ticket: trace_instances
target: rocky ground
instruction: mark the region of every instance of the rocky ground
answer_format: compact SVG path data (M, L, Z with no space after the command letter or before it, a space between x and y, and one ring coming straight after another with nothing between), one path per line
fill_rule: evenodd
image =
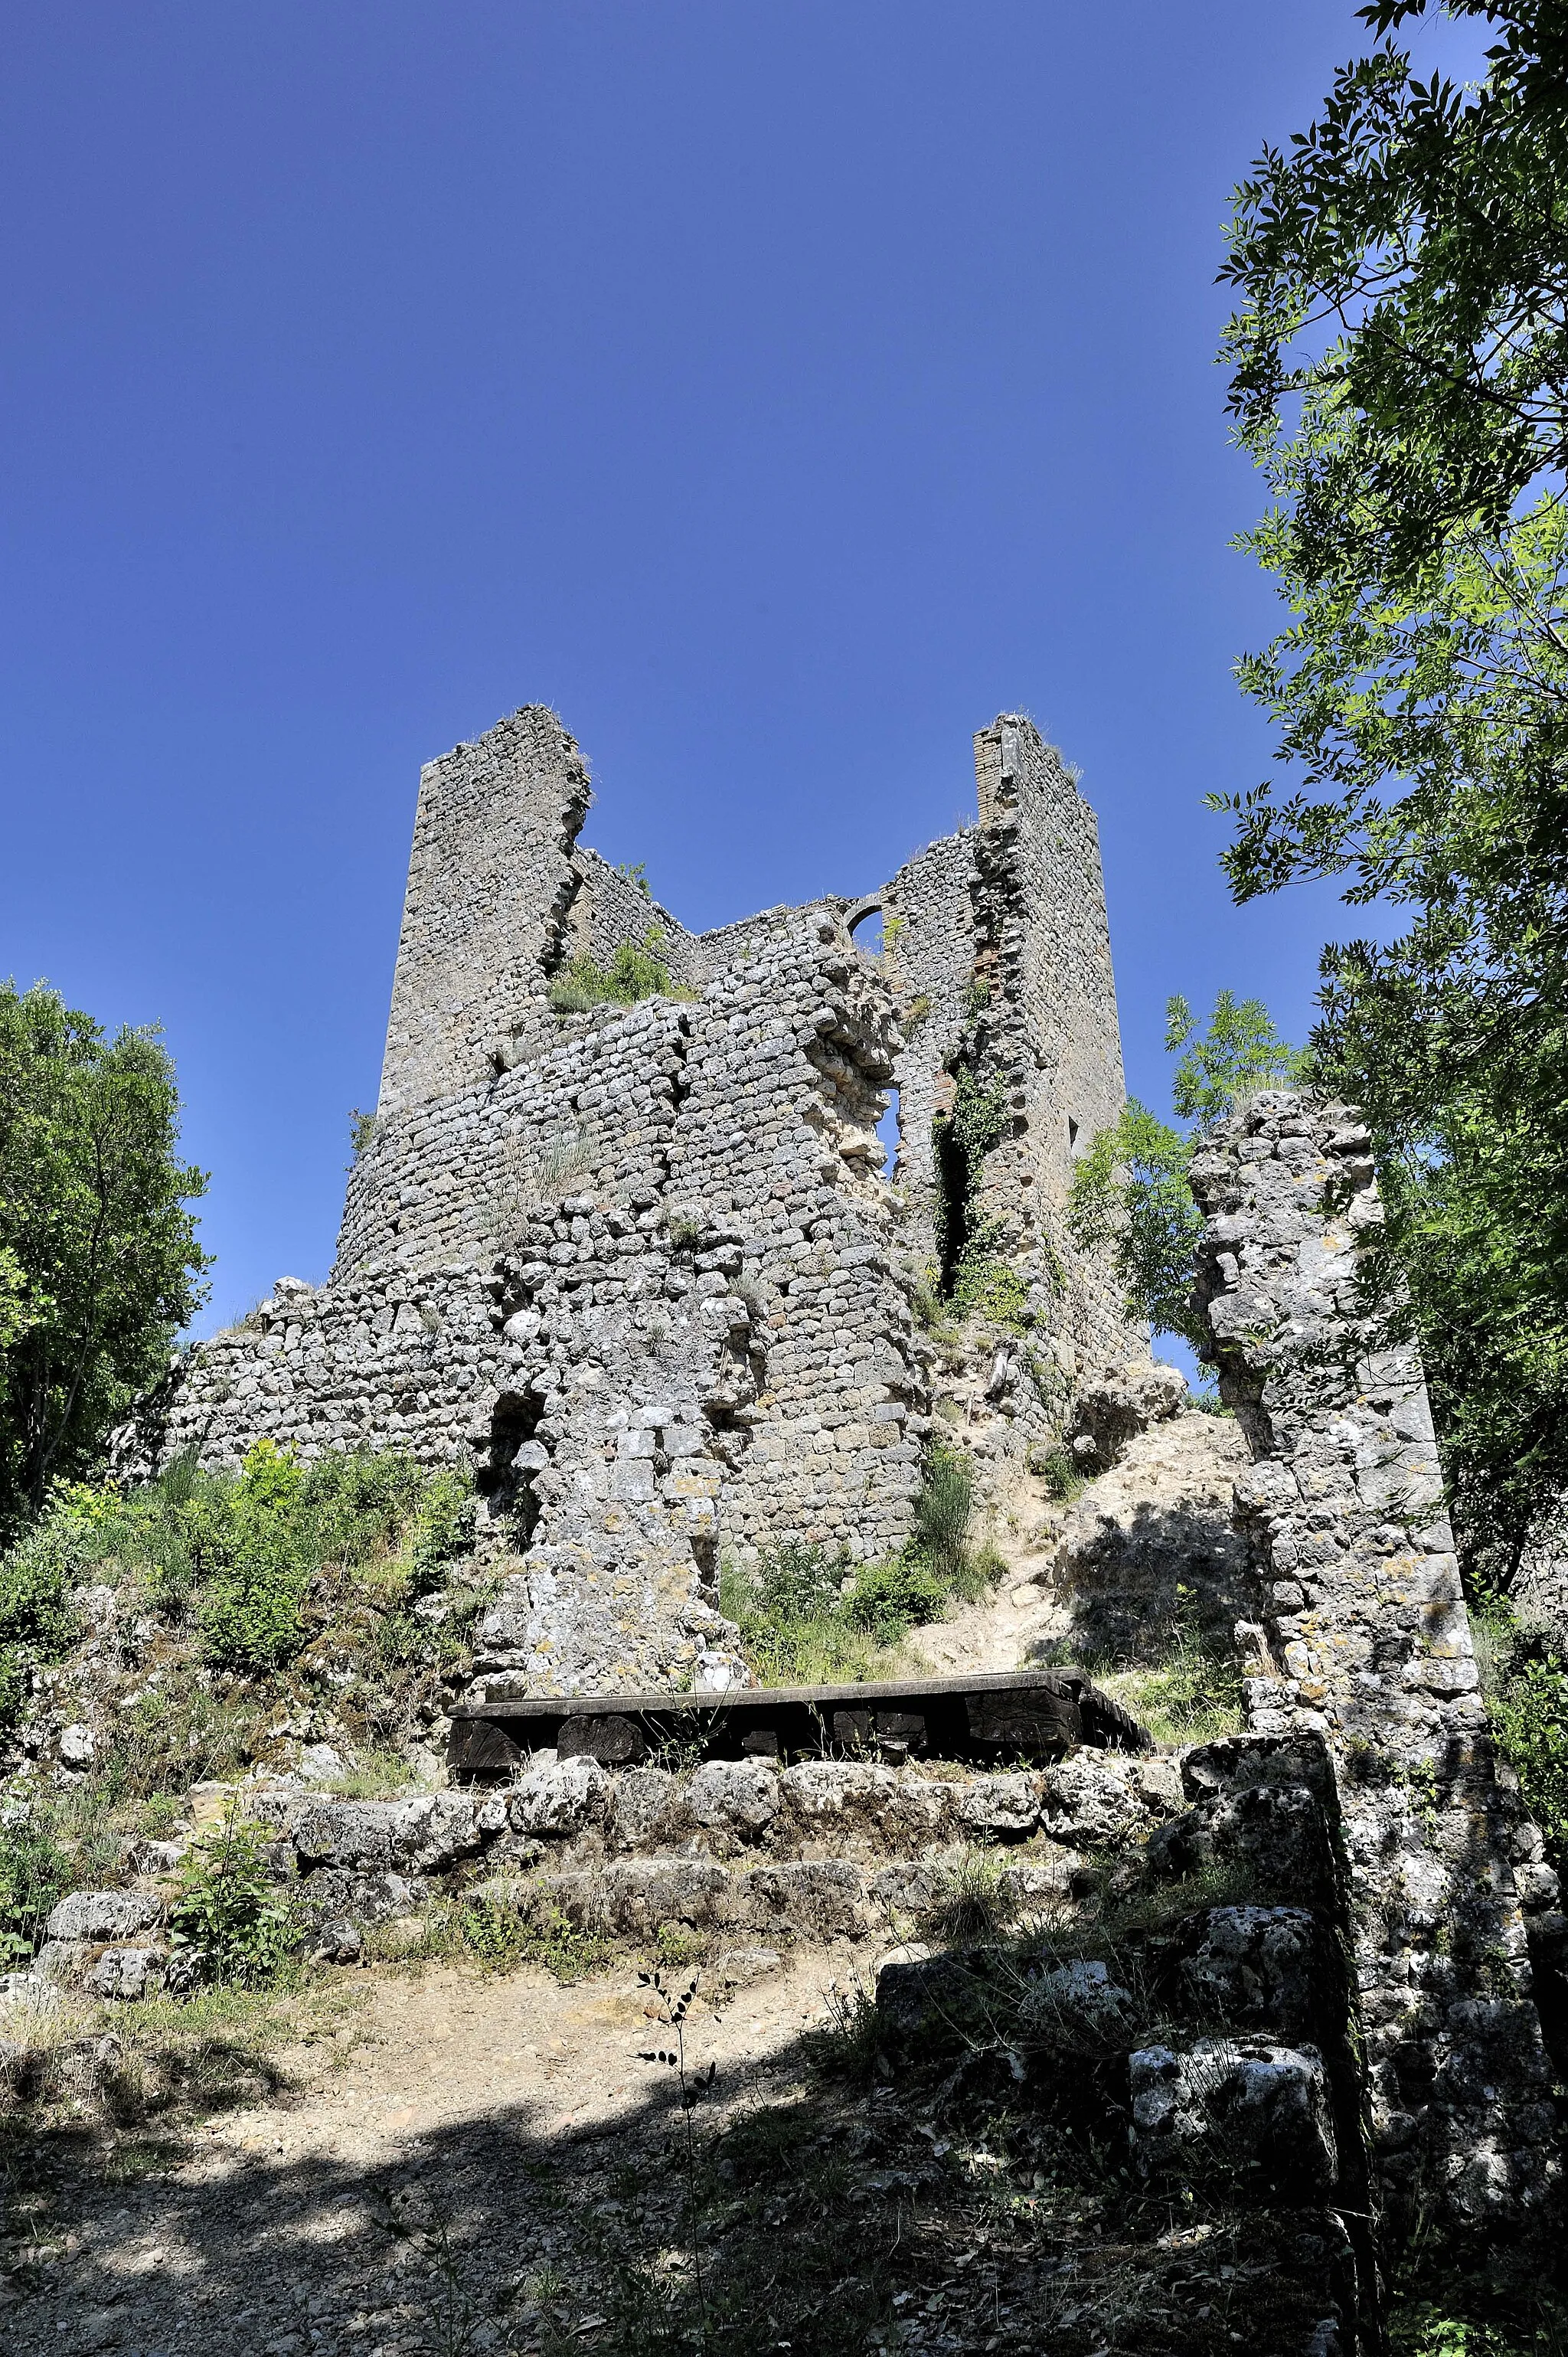
M908 1647L925 1667L940 1674L1004 1670L1042 1659L1122 1663L1159 1656L1179 1620L1228 1649L1235 1620L1248 1616L1247 1553L1231 1523L1231 1492L1236 1477L1249 1460L1246 1444L1234 1420L1189 1409L1162 1417L1123 1440L1114 1463L1069 1504L1053 1500L1039 1479L1021 1481L995 1538L1006 1572L993 1591L909 1637Z
M276 1873L315 1928L317 1961L286 1995L96 2002L80 1987L49 2006L20 1984L0 2023L7 2081L4 2344L24 2357L105 2351L280 2357L564 2357L564 2352L1051 2352L1058 2357L1187 2357L1229 2348L1336 2357L1355 2263L1322 2198L1334 2161L1334 2065L1303 1991L1325 1844L1308 1765L1222 1744L1136 1760L1081 1752L1045 1773L853 1761L604 1771L542 1758L510 1794L355 1803L284 1777L247 1788ZM1010 1576L988 1598L921 1637L935 1668L1005 1668L1055 1647L1135 1657L1151 1632L1237 1609L1245 1566L1228 1528L1235 1426L1186 1412L1103 1442L1117 1462L1069 1505L1030 1491L1003 1538ZM51 1933L70 1975L127 1986L115 1953L141 1953L146 1988L167 1968L160 1936L71 1902ZM1222 2114L1235 2167L1196 2197L1191 2156ZM466 1914L493 1943L417 1948L417 1926ZM152 1857L117 1900L158 1901L184 1833ZM1127 2052L1141 2040L1145 2085L1141 2128L1129 2107ZM197 1806L211 1824L225 1796L209 1787ZM1245 2044L1204 2045L1223 2020Z

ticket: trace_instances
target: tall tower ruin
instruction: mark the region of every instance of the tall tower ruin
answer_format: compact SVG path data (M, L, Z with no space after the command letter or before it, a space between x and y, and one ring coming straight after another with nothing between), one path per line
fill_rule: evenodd
M506 1585L483 1627L480 1691L576 1691L721 1682L735 1670L716 1602L719 1561L793 1540L876 1559L907 1541L934 1411L960 1416L987 1495L1000 1497L1031 1444L1058 1431L1075 1373L1133 1342L1105 1267L1074 1249L1061 1217L1074 1158L1122 1107L1122 1074L1095 819L1029 721L1005 715L975 737L979 823L924 850L876 893L827 897L695 935L577 840L591 799L585 759L553 714L528 706L424 770L374 1132L351 1172L335 1268L318 1290L285 1279L259 1313L197 1352L174 1406L166 1444L231 1465L263 1434L300 1452L398 1446L429 1461L472 1464ZM632 1003L573 1006L564 975L652 945L668 983ZM961 1316L966 1378L938 1363L921 1322L935 1294ZM895 1101L899 1145L890 1168L877 1130Z

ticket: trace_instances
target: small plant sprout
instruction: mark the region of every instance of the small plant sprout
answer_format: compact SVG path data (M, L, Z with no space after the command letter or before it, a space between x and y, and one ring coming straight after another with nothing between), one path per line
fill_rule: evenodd
M707 2341L707 2315L696 2214L696 2156L693 2115L698 2103L713 2090L716 2078L716 2063L710 2063L705 2072L688 2072L684 2045L684 2024L702 1976L694 1973L679 1994L658 1969L639 1973L639 1983L650 1991L657 2006L656 2018L673 2034L674 2045L639 2052L639 2060L675 2072L683 2128L682 2158L688 2236L703 2343Z

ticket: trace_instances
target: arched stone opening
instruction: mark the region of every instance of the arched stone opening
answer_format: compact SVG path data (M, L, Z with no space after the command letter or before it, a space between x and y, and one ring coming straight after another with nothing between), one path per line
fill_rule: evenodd
M864 953L880 956L884 946L884 909L881 896L868 896L846 911L843 921L854 946Z

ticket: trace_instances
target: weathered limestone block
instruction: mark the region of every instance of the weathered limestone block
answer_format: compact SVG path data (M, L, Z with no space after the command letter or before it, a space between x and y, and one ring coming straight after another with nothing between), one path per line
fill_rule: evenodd
M1022 1839L1032 1834L1041 1822L1041 1779L1034 1773L1021 1771L993 1774L950 1789L952 1813L958 1831L972 1839ZM930 1793L936 1804L942 1788L937 1787Z
M78 1891L60 1900L50 1912L44 1929L48 1942L123 1942L158 1924L164 1912L161 1900L154 1895L136 1891Z
M1079 2052L1112 2051L1134 2027L1134 2002L1129 1991L1114 1979L1109 1967L1100 1959L1077 1959L1029 1977L1018 2005L1017 2025L1020 2037L1028 2043Z
M1157 1423L1176 1415L1187 1397L1187 1385L1179 1370L1166 1363L1144 1359L1126 1361L1089 1374L1081 1380L1075 1394L1068 1435L1076 1457L1101 1469L1113 1466L1131 1439Z
M1337 1886L1332 1832L1318 1796L1306 1787L1272 1783L1223 1790L1155 1831L1148 1843L1147 1858L1155 1875L1176 1878L1213 1867L1229 1868L1253 1891L1314 1903L1332 1903Z
M1144 1834L1181 1807L1180 1774L1175 1761L1124 1757L1083 1748L1072 1752L1046 1770L1044 1781L1044 1823L1054 1840L1091 1848L1122 1846Z
M744 1838L757 1838L771 1827L780 1812L779 1770L763 1759L707 1761L693 1774L685 1792L686 1807L698 1824L710 1829L722 1827Z
M508 1822L515 1833L557 1838L577 1834L589 1823L600 1823L608 1815L614 1789L610 1776L595 1762L583 1757L561 1760L542 1757L524 1772L507 1798Z
M1304 2200L1327 2192L1337 2182L1338 2159L1326 2074L1318 2050L1256 2040L1203 2040L1182 2050L1158 2046L1138 2050L1129 2059L1133 2154L1141 2172L1187 2175L1203 2166L1237 2179L1238 2189L1254 2199Z
M1287 2037L1305 2035L1332 2012L1335 1992L1318 1918L1305 1909L1243 1905L1211 1910L1204 1919L1201 1938L1181 1969L1183 1992L1198 2015L1224 2020L1230 2027L1268 2029Z
M97 1956L83 1978L82 1986L88 1995L121 2001L138 2001L164 1986L167 1952L159 1947L108 1946Z
M290 1829L295 1854L306 1871L326 1866L346 1868L392 1868L404 1873L436 1872L479 1847L481 1838L472 1800L466 1794L440 1793L401 1802L309 1802L294 1814Z

